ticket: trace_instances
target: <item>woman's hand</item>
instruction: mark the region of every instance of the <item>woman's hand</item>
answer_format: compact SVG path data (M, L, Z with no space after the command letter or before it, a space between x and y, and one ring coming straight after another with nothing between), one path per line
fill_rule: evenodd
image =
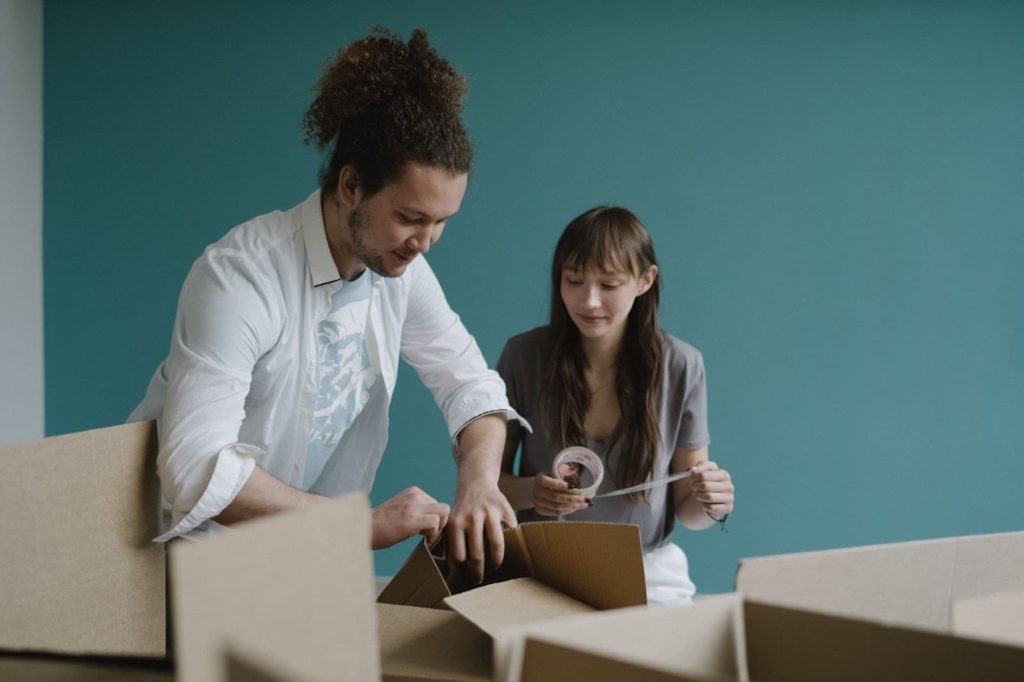
M569 488L568 482L543 474L537 474L533 479L533 508L539 515L554 516L566 515L588 507L592 504L581 495L567 492Z
M734 503L734 487L729 472L720 468L712 461L699 463L693 467L690 479L692 493L695 499L700 502L706 513L716 520L724 519L726 515L732 512Z

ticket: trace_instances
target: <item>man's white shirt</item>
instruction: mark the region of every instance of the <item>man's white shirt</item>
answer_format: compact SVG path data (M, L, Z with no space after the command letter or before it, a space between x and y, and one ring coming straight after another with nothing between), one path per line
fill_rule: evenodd
M321 375L319 332L332 313L332 297L343 285L328 249L318 191L290 211L265 214L239 226L207 248L193 266L182 287L168 357L155 372L144 399L128 420L157 419L160 445L157 463L163 494L171 509L170 527L159 542L208 528L238 494L256 465L292 487L332 496L358 490L369 491L387 442L388 414L400 357L413 366L443 412L452 442L467 423L484 414L500 412L529 426L508 404L502 379L487 367L477 344L448 305L436 277L423 257L417 257L400 277L384 278L371 271L363 340L367 370L360 409L344 430L313 481L306 481L307 452L314 430Z

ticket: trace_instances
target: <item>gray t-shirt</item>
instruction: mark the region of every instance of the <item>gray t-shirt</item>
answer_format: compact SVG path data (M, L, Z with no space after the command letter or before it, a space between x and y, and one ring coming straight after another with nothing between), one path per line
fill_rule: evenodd
M698 449L708 445L706 381L702 356L695 347L664 333L665 365L659 414L663 445L653 466L653 478L658 479L669 475L672 452L677 448ZM506 384L510 404L534 426L533 434L524 431L520 452L518 476L530 476L550 471L553 459L561 448L549 438L547 417L542 413L544 374L548 354L547 345L548 327L541 327L509 339L498 362L497 370ZM567 516L567 520L629 523L639 525L644 551L650 551L666 541L674 526L675 516L671 498L671 485L662 485L649 490L649 504L634 504L625 496L597 499L591 507ZM618 488L616 472L621 455L621 445L613 436L600 442L589 439L585 445L601 457L605 466L605 477L598 492L603 493ZM518 512L519 521L552 520L529 509Z

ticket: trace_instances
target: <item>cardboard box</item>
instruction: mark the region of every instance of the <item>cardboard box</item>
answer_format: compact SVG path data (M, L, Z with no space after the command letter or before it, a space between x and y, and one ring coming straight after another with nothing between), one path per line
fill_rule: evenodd
M608 609L647 604L639 529L635 526L609 523L573 522L530 522L504 531L505 559L497 572L486 574L483 585L498 584L512 579L529 577L597 609ZM462 567L452 563L444 542L431 549L424 541L416 547L399 571L379 595L378 603L441 608L448 597L480 588L470 582Z
M396 682L408 680L443 680L463 682L482 682L492 679L491 639L457 613L446 610L384 604L378 604L378 617L383 679L387 682Z
M377 617L370 545L370 518L367 497L358 493L300 510L261 518L196 541L178 541L171 548L172 601L178 679L188 682L212 682L229 678L228 656L235 656L235 672L240 664L273 680L274 675L303 682L327 680L371 680L380 678Z
M959 599L1024 588L1024 532L971 536L745 559L740 562L736 582L737 590L753 600L946 632L950 632L950 613L953 602Z
M159 486L155 470L157 445L155 422L142 422L0 447L0 548L0 649L59 653L163 658L166 654L165 557L163 546L151 542L160 532Z
M659 682L690 680L835 680L1016 680L1024 669L1024 650L926 631L760 603L732 594L700 599L690 606L629 609L577 616L524 627L521 650L513 653L510 676L523 682L566 681L606 682L637 679Z
M377 599L381 604L451 609L489 637L493 653L493 669L496 676L504 678L510 652L520 637L519 628L523 625L577 614L646 604L646 591L638 527L622 524L566 522L536 522L524 524L504 532L506 551L504 563L478 587L471 584L462 567L452 563L444 542L430 549L425 542L417 546L403 566ZM382 639L384 650L390 649L387 640ZM389 669L389 658L385 656L384 667Z
M952 631L959 636L1004 643L1024 648L1024 591L1014 591L979 597L960 599L953 602L951 619Z

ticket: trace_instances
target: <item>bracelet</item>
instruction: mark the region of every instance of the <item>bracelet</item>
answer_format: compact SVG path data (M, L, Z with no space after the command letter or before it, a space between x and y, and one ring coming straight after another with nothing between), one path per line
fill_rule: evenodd
M724 531L725 529L725 524L730 514L727 513L721 517L717 517L707 510L705 512L709 518L710 518L716 523L720 524L720 529Z

